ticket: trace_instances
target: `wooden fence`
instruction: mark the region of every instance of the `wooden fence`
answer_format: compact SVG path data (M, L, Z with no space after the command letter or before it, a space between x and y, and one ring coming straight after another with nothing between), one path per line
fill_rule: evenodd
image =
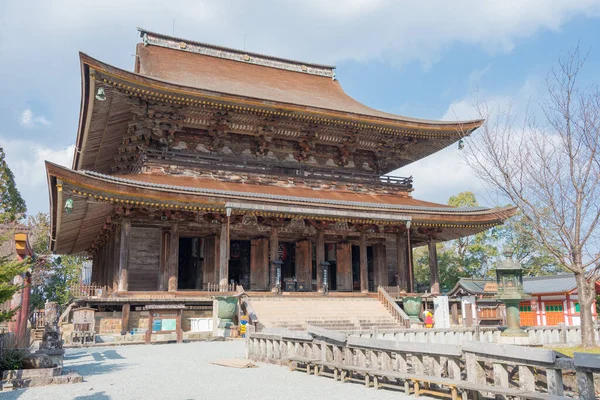
M82 284L76 284L71 286L70 289L71 295L76 298L100 298L108 296L108 289L106 286L102 286L94 284Z
M600 374L600 356L576 354L574 359L558 356L555 351L544 349L486 343L466 342L461 345L424 344L357 337L348 337L341 333L310 326L306 332L290 331L279 331L247 332L246 355L251 360L283 364L296 362L307 364L306 370L325 375L324 371L333 370L330 376L344 380L357 374L368 387L372 381L375 387L392 386L405 390L409 394L432 393L455 398L461 393L464 399L475 398L480 395L531 399L564 399L576 397L585 400L595 399L594 375Z
M209 292L220 292L231 293L236 292L237 289L235 284L229 284L222 286L220 284L206 283L204 289Z

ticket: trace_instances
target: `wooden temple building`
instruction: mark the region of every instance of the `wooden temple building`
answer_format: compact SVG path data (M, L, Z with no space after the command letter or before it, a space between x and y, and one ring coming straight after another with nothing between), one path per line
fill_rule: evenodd
M456 143L476 130L483 121L445 122L408 118L371 109L346 95L336 78L335 68L231 49L140 30L142 41L137 45L134 72L126 71L81 54L82 94L80 118L72 169L46 163L51 205L52 250L56 253L88 253L93 261L92 282L107 289L109 299L206 297L209 291L228 291L232 284L241 285L247 292L308 291L364 292L376 290L378 285L397 285L413 293L412 247L428 245L430 250L431 292L440 292L435 243L478 233L502 222L514 212L510 209L456 208L412 198L413 178L388 175L393 171Z

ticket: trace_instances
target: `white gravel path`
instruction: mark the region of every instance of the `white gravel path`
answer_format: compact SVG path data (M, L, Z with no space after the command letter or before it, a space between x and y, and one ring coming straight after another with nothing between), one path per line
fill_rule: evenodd
M299 371L289 372L287 368L268 364L259 364L259 368L237 369L213 365L208 362L222 358L244 358L244 341L200 342L183 344L143 345L66 350L65 368L77 371L84 377L84 383L39 387L8 392L0 392L0 400L9 399L79 400L162 399L176 400L197 399L205 400L218 399L235 400L239 399L282 400L376 399L381 400L393 399L398 400L415 398L396 391L367 389L363 385L351 383L342 384L329 378L309 376Z

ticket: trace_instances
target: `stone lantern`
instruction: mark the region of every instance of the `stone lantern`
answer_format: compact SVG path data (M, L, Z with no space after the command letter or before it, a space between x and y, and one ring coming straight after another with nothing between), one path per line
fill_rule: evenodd
M510 247L505 247L503 253L506 259L499 264L496 269L497 283L498 288L496 298L499 301L505 304L506 309L507 329L501 334L505 336L527 336L527 333L520 328L520 322L519 305L521 301L529 299L529 296L525 293L523 288L522 269L520 263L516 262L512 260L513 251Z

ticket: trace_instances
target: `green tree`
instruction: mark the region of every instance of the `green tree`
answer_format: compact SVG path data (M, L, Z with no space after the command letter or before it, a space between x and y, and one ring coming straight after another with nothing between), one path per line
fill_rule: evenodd
M34 288L31 299L31 308L41 308L46 301L55 301L62 306L67 305L72 299L70 288L80 280L81 272L85 257L81 255L63 255L59 257L52 254L50 246L50 219L48 214L44 213L39 213L28 218L27 224L30 230L30 242L34 251L39 257L44 259L44 262L39 262L32 275L32 281Z
M504 226L501 234L506 245L510 246L513 250L516 261L520 262L523 268L523 276L535 276L554 275L558 273L565 272L565 269L559 264L554 256L548 252L537 237L535 231L527 219L520 213L507 221Z
M29 260L19 261L14 257L12 246L12 238L15 232L16 225L26 211L25 203L17 189L13 174L5 160L5 153L0 146L0 247L4 249L3 254L0 254L0 303L3 303L11 299L16 292L22 287L13 283L15 276L20 275L28 269L29 265ZM16 313L16 309L0 311L0 322L8 320Z

